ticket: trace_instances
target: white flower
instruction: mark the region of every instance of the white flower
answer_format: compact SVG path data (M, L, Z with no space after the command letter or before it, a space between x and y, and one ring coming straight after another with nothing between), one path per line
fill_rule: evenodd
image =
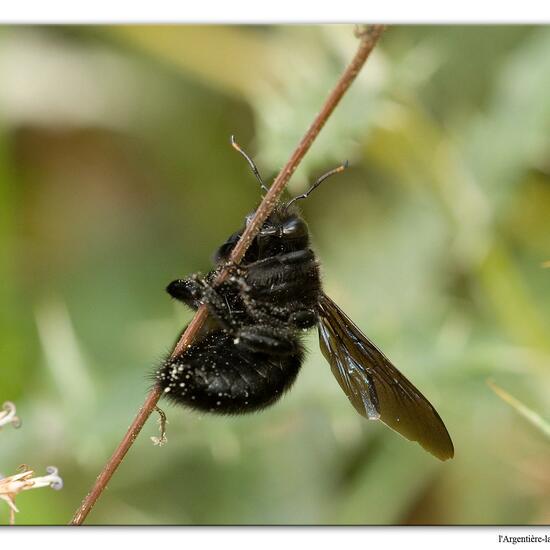
M15 497L21 492L27 490L45 487L50 487L56 490L60 490L63 486L63 482L61 478L58 474L58 470L55 466L50 466L46 468L48 475L45 476L33 477L34 471L23 465L24 470L20 473L0 479L0 499L4 500L10 508L10 524L13 524L15 519L15 513L19 511L15 504Z
M16 414L16 408L14 404L10 401L6 401L2 407L5 410L0 411L0 428L5 425L12 424L16 428L21 427L21 422L20 418Z

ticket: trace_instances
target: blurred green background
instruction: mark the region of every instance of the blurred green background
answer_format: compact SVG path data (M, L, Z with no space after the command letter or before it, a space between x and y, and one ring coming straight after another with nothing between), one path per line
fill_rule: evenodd
M369 423L355 413L320 354L314 330L308 338L309 356L292 391L277 405L257 415L229 418L203 415L166 405L169 444L159 449L149 441L159 430L152 416L87 522L103 524L528 524L550 522L550 270L543 267L550 257L550 27L399 26L391 28L328 123L290 184L291 194L303 191L314 178L348 158L351 166L302 203L323 269L326 290L436 406L454 439L456 459L442 463L378 423ZM0 472L10 476L22 462L42 475L49 464L59 467L65 489L28 491L17 497L17 523L66 524L126 429L151 385L149 376L191 314L164 293L167 282L193 272L210 270L212 253L260 201L259 187L245 162L228 144L232 133L256 160L266 180L272 178L288 157L357 46L352 26L174 26L0 27L0 401L14 401L24 426L0 430ZM520 401L512 407L492 391L489 379ZM0 524L8 523L8 508L0 500Z

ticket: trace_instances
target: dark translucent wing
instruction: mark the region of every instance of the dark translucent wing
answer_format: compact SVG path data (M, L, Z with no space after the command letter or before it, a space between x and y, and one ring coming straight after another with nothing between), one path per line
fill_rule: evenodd
M422 394L406 379L330 298L323 294L319 303L319 334L321 351L330 364L333 374L357 411L362 415L370 419L380 420L409 440L416 441L426 450L442 460L454 457L453 443L438 413Z

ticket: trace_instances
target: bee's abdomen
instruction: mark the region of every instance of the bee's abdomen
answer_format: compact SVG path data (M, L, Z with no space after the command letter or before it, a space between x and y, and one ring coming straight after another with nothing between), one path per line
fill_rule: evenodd
M276 402L293 384L302 363L303 353L300 347L298 352L292 355L275 357L260 353L254 353L236 347L230 335L220 329L209 334L179 357L168 359L156 373L157 382L165 392L165 396L177 403L202 411L223 414L234 414L250 412L261 409Z

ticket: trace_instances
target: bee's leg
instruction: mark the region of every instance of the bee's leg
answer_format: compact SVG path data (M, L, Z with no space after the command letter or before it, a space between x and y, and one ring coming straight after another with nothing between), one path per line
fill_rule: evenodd
M217 320L221 327L232 334L235 329L235 322L231 314L231 310L229 304L219 292L212 286L206 283L203 289L203 295L201 300L207 307L210 315Z
M186 279L174 281L167 286L167 292L173 297L181 301L190 307L195 310L203 303L207 306L211 315L215 318L224 329L228 330L232 330L233 322L229 306L222 296L204 279L196 275L194 275Z
M166 291L174 298L182 302L195 310L200 306L204 288L197 276L193 276L186 279L180 279L173 281L167 286Z
M250 293L251 289L243 276L233 276L229 281L239 289L240 296L248 314L260 324L284 327L284 320L289 316L285 307L278 307L270 303L264 303L253 298Z
M306 308L297 310L287 305L279 306L271 300L269 294L263 295L250 285L244 277L232 277L231 282L239 287L241 297L249 315L255 319L260 323L283 327L289 324L294 328L299 329L307 329L316 325L318 320L316 312L313 308ZM296 289L297 281L289 281L278 285L280 290L285 290L290 293Z
M284 356L293 355L300 352L299 344L296 339L289 331L267 325L251 325L240 328L236 333L234 340L236 346L253 352Z

